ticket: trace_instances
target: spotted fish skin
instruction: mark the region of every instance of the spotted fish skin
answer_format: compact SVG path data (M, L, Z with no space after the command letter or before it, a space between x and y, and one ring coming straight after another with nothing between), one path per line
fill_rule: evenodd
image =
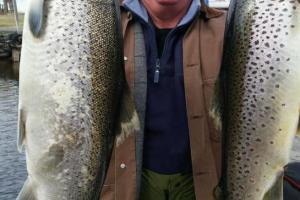
M128 96L123 65L123 50L118 21L116 1L112 0L31 0L25 18L20 69L19 124L19 148L25 146L28 178L18 197L19 200L90 200L99 199L100 192L105 176L116 134L118 123L116 119L123 117L124 124L134 122L135 112L132 102L125 103L124 97ZM124 104L128 112L119 116L119 111ZM43 17L39 22L39 16ZM132 124L133 129L136 124Z
M298 126L300 105L300 2L296 0L232 0L229 8L225 38L224 57L219 78L216 89L216 97L217 101L213 109L220 112L224 139L224 164L223 177L221 183L225 200L262 200L267 192L275 183L289 160L289 152ZM281 195L272 198L272 200L282 199Z

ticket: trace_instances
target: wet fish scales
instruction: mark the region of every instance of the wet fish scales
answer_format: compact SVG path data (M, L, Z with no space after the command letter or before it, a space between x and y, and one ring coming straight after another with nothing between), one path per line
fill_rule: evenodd
M25 149L28 174L28 178L18 197L19 200L34 199L44 200L71 199L99 199L100 192L105 176L115 138L116 127L121 125L117 120L121 104L128 108L121 108L127 112L121 115L124 122L122 125L134 129L138 126L133 103L130 98L129 91L125 83L125 77L123 67L122 43L120 35L116 6L114 0L86 0L78 1L56 0L31 0L26 15L23 36L23 46L21 58L20 77L19 118L19 146L24 145ZM40 16L44 16L41 21L33 20Z
M289 159L289 153L299 122L300 94L300 48L300 1L233 0L230 5L225 36L224 57L217 89L217 103L213 109L220 110L225 141L224 176L221 184L224 194L224 199L233 200L262 200L266 194L277 181ZM274 200L282 198L281 194L270 198Z

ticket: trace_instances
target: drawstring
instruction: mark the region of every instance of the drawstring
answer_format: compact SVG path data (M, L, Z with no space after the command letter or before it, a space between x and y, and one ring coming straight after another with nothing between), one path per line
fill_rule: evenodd
M288 183L299 191L300 191L300 184L299 184L291 178L287 176L284 176L284 181L285 179Z

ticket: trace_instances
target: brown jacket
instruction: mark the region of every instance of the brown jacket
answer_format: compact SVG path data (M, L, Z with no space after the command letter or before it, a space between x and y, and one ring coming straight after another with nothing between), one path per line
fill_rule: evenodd
M185 34L183 41L183 59L184 81L186 100L189 131L195 190L197 200L213 200L213 188L218 184L221 171L221 135L216 131L208 114L208 110L212 95L214 83L218 74L222 56L223 38L225 23L225 12L209 8L202 4L201 11L189 28ZM135 134L132 134L124 143L114 149L105 184L102 190L101 196L101 200L133 200L137 199L136 169L135 138ZM124 50L126 58L125 65L126 77L130 87L133 87L134 79L134 34L132 19L132 15L130 12L122 11L122 21L124 40Z

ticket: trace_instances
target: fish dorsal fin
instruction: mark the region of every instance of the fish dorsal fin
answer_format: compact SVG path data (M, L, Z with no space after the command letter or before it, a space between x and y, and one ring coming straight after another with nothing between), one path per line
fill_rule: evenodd
M121 102L120 109L120 113L119 113L117 125L116 130L116 145L117 147L124 142L126 138L130 136L133 132L137 132L140 128L140 124L137 112L135 106L133 97L128 86L129 85L125 85L123 92L123 96Z
M43 24L44 6L44 0L33 0L30 2L29 9L29 15L28 20L30 31L35 37L38 37L40 35L42 28Z

